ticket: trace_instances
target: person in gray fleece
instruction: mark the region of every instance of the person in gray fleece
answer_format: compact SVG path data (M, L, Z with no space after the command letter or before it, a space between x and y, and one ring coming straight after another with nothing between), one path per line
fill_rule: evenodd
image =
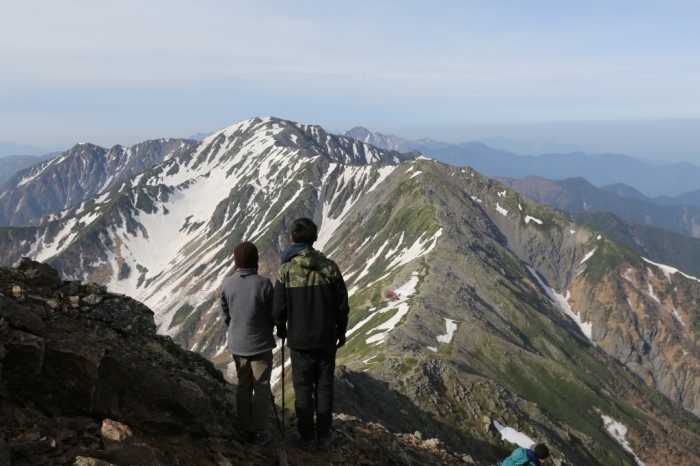
M273 358L272 351L276 346L273 334L274 321L272 315L274 289L269 279L257 274L258 260L258 250L252 242L243 242L234 247L235 272L224 279L220 297L221 315L228 328L227 340L229 350L233 356L238 378L236 401L241 438L263 446L271 440L269 409L271 397L270 382Z

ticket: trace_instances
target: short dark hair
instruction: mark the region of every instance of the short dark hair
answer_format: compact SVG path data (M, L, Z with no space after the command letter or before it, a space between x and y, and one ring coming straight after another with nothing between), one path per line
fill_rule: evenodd
M544 444L539 444L535 446L534 451L538 459L545 459L549 458L550 454L548 447Z
M259 259L258 250L254 243L245 241L238 244L234 249L234 255L235 267L238 269L252 268L257 269Z
M294 243L300 243L313 244L318 238L318 228L312 220L308 218L300 218L293 221L291 232L292 239Z

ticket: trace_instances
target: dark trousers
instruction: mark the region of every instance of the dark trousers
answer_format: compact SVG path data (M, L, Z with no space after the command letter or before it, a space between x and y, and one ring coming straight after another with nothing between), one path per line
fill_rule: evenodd
M271 350L252 356L243 356L233 355L237 372L238 382L236 394L236 401L237 413L241 429L248 429L253 423L259 432L269 427L269 414L271 394L270 382L273 358Z
M332 347L309 350L290 350L294 390L295 390L295 407L298 420L297 429L304 439L313 439L316 433L319 438L326 436L331 428L334 390L333 390L336 348ZM316 416L316 422L314 426L314 412Z

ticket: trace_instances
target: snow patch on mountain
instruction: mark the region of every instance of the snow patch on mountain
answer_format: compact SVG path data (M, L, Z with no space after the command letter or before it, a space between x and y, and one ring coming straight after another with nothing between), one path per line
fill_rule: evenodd
M652 299L658 303L661 303L659 299L654 293L653 288L651 283L648 283L648 294Z
M405 301L414 294L419 280L418 272L413 272L409 280L395 291L398 297L398 300L392 302L387 306L374 312L370 312L368 316L346 332L348 337L361 328L377 315L386 313L391 311L395 311L394 315L385 322L365 332L365 334L369 334L378 331L380 332L366 339L366 343L368 344L381 342L388 333L395 328L401 320L409 311L409 306Z
M315 248L322 251L333 237L335 232L345 219L348 213L362 194L362 190L358 188L346 202L340 212L332 212L333 207L346 188L352 186L361 187L366 185L373 174L377 172L377 178L366 192L371 192L395 170L396 166L387 166L377 169L372 166L350 166L338 164L331 164L327 172L324 176L324 183L336 172L338 186L330 199L324 201L322 209L322 218L319 227L319 236L315 244Z
M569 304L568 301L570 294L568 289L566 297L556 292L550 287L544 283L535 269L528 265L525 266L545 291L552 302L565 314L572 318L584 335L595 345L595 343L592 337L592 322L583 322L580 313L574 313Z
M524 220L526 224L530 222L531 220L534 222L538 224L542 224L543 222L543 221L534 217L527 215Z
M494 426L500 434L503 439L504 440L517 445L523 448L531 448L535 442L525 434L514 429L510 427L505 426L494 420L493 422Z
M436 337L438 341L444 343L448 344L451 342L455 332L457 328L457 321L452 319L444 318L446 325L446 335L440 335Z
M674 318L684 327L687 325L683 322L682 316L678 313L676 309L674 308L671 312Z
M671 276L674 274L679 273L683 276L691 280L700 281L700 278L689 275L682 272L678 269L664 264L654 262L644 257L641 257L644 261L657 267L661 269L668 279L670 284L671 280Z
M508 211L500 206L499 205L498 201L496 204L496 208L497 212L501 213L503 216L507 216L508 212Z
M644 464L637 456L626 439L626 435L628 430L626 426L620 422L615 420L607 415L601 414L602 419L606 430L609 434L622 448L630 453L638 466L644 466Z
M593 256L597 250L597 248L594 248L594 249L586 254L581 261L581 264L585 263L585 262Z
M438 239L443 234L443 229L441 228L433 235L424 241L422 240L422 236L415 241L409 248L402 250L400 254L393 259L387 268L387 270L391 270L406 264L431 252L436 247Z

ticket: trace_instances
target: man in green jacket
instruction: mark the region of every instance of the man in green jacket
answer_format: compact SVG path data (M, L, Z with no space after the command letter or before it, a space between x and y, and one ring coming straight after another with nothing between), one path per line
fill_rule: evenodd
M333 390L336 349L345 345L349 311L347 289L337 264L312 247L317 238L317 226L309 218L300 218L293 222L291 233L292 244L282 253L282 264L278 271L274 294L273 317L280 338L287 338L287 345L290 349L297 420L297 431L292 433L292 441L298 446L308 451L327 451L336 437L332 428Z

